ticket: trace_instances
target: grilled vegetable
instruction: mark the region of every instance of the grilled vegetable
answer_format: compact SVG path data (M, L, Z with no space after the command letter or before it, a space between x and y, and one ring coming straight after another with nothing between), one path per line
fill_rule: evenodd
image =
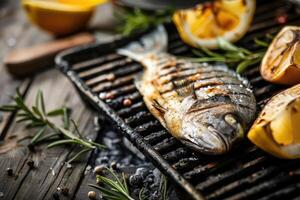
M267 152L277 157L289 159L300 158L300 100L300 84L297 85L282 92L273 97L267 104L263 110L258 118L253 125L248 134L248 138L256 145Z
M247 31L252 21L255 10L255 0L215 0L215 1L197 5L196 7L189 9L180 10L176 12L173 16L173 20L182 39L188 44L195 47L204 47L214 49L218 47L217 42L217 38L221 37L230 42L234 42L241 38Z
M215 66L204 63L193 63L187 60L177 58L166 53L158 52L153 52L153 49L163 50L166 43L166 35L162 28L155 34L151 36L157 41L142 39L143 47L137 43L130 44L126 49L119 50L119 53L129 56L141 62L145 68L144 72L136 80L136 85L143 97L145 103L150 111L172 135L188 146L198 151L208 154L221 154L230 150L234 143L244 137L244 133L251 123L254 118L256 107L255 99L251 91L247 87L247 81L243 80L234 72L223 66ZM146 50L146 53L140 53Z
M261 74L264 79L271 82L283 84L292 85L300 83L300 27L294 26L288 26L283 28L275 38L269 47L267 52L262 61L261 68Z

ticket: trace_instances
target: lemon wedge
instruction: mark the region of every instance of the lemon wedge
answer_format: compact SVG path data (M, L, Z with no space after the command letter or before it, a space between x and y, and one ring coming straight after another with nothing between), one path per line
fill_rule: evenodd
M299 83L300 83L300 27L294 26L286 26L281 30L273 40L266 53L262 61L260 70L262 77L266 80L271 82L289 85L293 85Z
M297 85L282 92L272 97L270 101L266 105L260 115L254 123L250 130L248 134L248 138L256 145L267 152L275 156L282 158L291 159L300 158L300 90L300 84Z
M248 29L252 21L255 10L256 4L256 0L215 0L215 1L203 4L200 4L193 8L189 9L179 10L175 12L173 16L173 20L181 37L183 41L190 45L194 47L198 47L200 46L212 49L214 49L218 47L217 37L221 37L230 42L234 42L244 36Z
M30 20L35 24L42 29L51 33L55 35L64 35L72 33L84 28L90 19L92 15L94 10L94 6L105 2L105 0L98 1L94 0L84 1L74 0L75 1L67 0L46 1L44 0L24 0L22 3L25 9Z

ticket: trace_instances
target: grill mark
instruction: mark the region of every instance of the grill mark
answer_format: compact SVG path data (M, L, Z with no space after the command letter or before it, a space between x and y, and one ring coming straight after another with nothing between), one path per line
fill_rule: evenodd
M183 67L185 66L183 65L187 63L178 63L182 66L181 67L179 66L175 68L175 67L170 70L167 70L167 72L161 73L158 74L158 75L160 78L165 77L165 76L170 74L175 73L186 71L191 69L195 69L194 68L193 66Z
M244 96L249 97L253 97L251 95L244 93L240 92L236 92L228 91L227 94L231 95Z
M224 105L226 104L222 103L220 104L210 105L206 107L200 107L197 109L193 109L188 111L186 114L188 114L200 111L205 111L205 110L217 107Z
M171 75L170 75L163 80L161 84L165 84L170 81L176 81L178 80L187 78L197 75L197 74L202 75L210 74L223 73L223 77L224 76L232 77L229 74L221 70L213 71L206 71L199 70L195 71L185 74L181 72L174 73Z
M194 88L195 92L196 90L205 89L206 89L213 86L223 85L228 86L233 85L231 86L236 86L240 85L240 84L232 82L227 83L215 82L213 83L208 83L204 85L204 84L196 88ZM177 92L172 89L164 92L159 91L159 92L162 96L163 94L165 98L166 97L165 95L172 92L179 94L182 92L178 92L177 90Z
M170 60L166 63L164 63L166 64L160 67L162 71L163 70L171 68L179 68L183 63L184 65L184 62L180 62L177 60Z
M248 109L249 110L254 110L254 109L246 105L242 104L236 103L236 105L241 107L244 108Z
M199 100L197 101L189 108L188 113L196 112L199 111L211 108L217 107L223 105L230 104L235 105L233 101L231 99L229 95L225 94L219 94L208 98Z
M191 80L183 80L185 81L181 83L175 82L171 80L172 85L173 87L169 89L165 90L160 90L160 93L163 94L164 94L173 90L177 90L188 87L192 84L199 83L199 81L203 81L218 78L226 78L226 77L230 78L234 78L235 77L227 76L219 75L221 76L211 76L203 78L201 78L201 76L197 79L192 79L193 77L191 78ZM221 80L222 81L219 81L204 83L200 84L200 86L194 87L195 91L196 90L202 87L202 84L205 86L208 84L212 84L212 86L216 84L218 85L222 85L226 83L225 82ZM237 84L236 82L237 85L243 84L241 83ZM194 77L195 78L195 75ZM220 84L217 84L218 83Z

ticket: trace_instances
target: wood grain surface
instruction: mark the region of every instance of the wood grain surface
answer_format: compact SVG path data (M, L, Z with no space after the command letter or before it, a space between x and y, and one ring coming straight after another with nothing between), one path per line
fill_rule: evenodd
M0 150L0 199L10 200L11 199L53 199L59 197L59 199L74 199L79 188L83 188L80 196L75 199L87 199L86 194L90 188L86 184L94 181L94 177L90 172L89 176L85 177L89 160L91 156L90 154L86 155L79 161L73 164L71 168L67 167L65 161L78 150L71 146L58 147L47 149L43 146L39 146L35 152L30 151L27 146L34 132L24 128L22 124L16 123L15 117L15 113L9 114L0 112L0 143L6 145L4 149ZM13 0L6 4L0 4L0 93L0 105L7 104L11 102L9 97L15 95L16 88L19 87L28 104L32 104L38 90L43 90L46 105L48 109L55 108L64 105L72 108L72 118L76 121L80 122L80 129L91 138L94 140L97 134L93 126L94 117L98 115L89 109L82 101L76 91L68 80L57 70L53 67L47 71L22 79L15 79L9 75L4 66L3 61L4 56L9 52L21 48L28 47L51 40L51 36L40 31L29 23L17 0ZM69 194L65 195L58 192L58 188L63 189L67 188ZM14 176L8 176L6 169L13 168ZM34 168L28 167L28 161L34 161ZM81 185L84 179L84 186Z

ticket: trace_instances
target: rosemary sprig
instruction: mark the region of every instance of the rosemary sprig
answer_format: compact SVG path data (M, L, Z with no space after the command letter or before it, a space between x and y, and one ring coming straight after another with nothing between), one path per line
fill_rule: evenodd
M108 178L104 176L98 175L97 176L97 182L101 183L98 185L90 184L88 185L99 190L103 199L110 200L133 200L135 199L130 196L129 191L125 177L124 173L122 173L122 177L120 179L118 176L112 169L106 168L112 178Z
M132 10L123 9L116 13L116 18L119 22L119 26L117 27L117 31L124 35L129 35L133 33L134 32L139 31L141 32L146 30L150 27L159 25L159 24L171 22L171 18L172 14L174 11L173 9L169 9L158 11L154 13L147 13L137 8L132 11Z
M72 162L84 153L100 148L105 148L105 146L95 143L87 139L83 138L79 130L77 125L70 117L70 109L64 107L53 110L48 112L46 109L43 94L41 91L38 91L35 101L35 105L30 108L30 107L26 105L23 97L17 88L17 95L11 99L15 102L10 105L4 105L0 107L0 111L7 112L13 112L20 111L16 113L17 123L25 123L27 128L34 128L38 129L37 133L35 134L30 143L29 146L33 146L42 143L51 141L47 146L47 148L51 148L55 146L61 145L72 144L78 145L81 149L78 153L73 156L68 162ZM54 124L50 119L54 117L62 117L62 125ZM71 124L73 125L71 128Z
M239 47L231 43L224 39L218 37L218 41L219 51L212 51L208 49L203 47L199 47L199 50L194 50L192 51L194 55L201 57L199 58L191 58L190 60L194 62L222 62L227 64L230 66L235 66L238 73L241 73L245 71L249 66L254 65L260 62L265 54L266 50L266 47L270 46L269 45L269 43L258 39L255 39L254 41L256 45L262 47L262 50L255 52L253 52L245 48L241 47Z

